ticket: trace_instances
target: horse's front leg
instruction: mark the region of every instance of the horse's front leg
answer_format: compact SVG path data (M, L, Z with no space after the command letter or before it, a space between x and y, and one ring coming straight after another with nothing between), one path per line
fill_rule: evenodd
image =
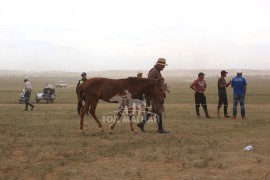
M122 116L123 112L125 108L121 106L120 105L119 110L117 114L116 118L113 122L109 127L109 131L111 134L117 122Z

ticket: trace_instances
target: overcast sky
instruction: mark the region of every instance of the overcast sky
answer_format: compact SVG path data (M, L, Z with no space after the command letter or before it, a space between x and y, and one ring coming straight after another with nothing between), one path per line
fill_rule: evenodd
M165 57L169 65L166 69L270 69L270 0L264 0L135 0L54 0L0 0L0 69L41 70L54 70L81 71L138 69L146 70L151 68L158 57Z

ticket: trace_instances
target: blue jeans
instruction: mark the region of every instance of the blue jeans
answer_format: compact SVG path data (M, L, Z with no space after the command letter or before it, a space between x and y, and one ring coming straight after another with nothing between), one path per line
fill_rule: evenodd
M234 98L233 111L233 116L236 117L237 113L238 102L240 102L241 112L241 116L244 117L245 115L245 94L234 94Z

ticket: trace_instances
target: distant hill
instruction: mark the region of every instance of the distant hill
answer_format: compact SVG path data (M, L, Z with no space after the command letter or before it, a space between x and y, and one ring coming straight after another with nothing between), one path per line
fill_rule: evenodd
M40 76L45 77L79 77L81 72L76 72L56 71L58 70L50 71L40 71L42 72L34 71L10 70L0 70L0 76L31 76L36 77ZM219 76L221 70L205 70L201 69L195 70L188 70L184 69L174 70L167 70L165 69L162 73L164 77L172 78L175 77L191 77L198 76L196 75L200 72L204 72L207 76ZM119 78L123 78L132 76L136 76L137 70L109 70L107 71L97 71L87 72L89 78L92 77L98 77ZM270 75L270 70L249 70L246 69L242 70L244 75L253 76L257 76ZM226 71L230 72L229 73L228 76L234 76L236 73L236 69L231 69ZM148 70L143 70L144 77L146 77L148 72Z

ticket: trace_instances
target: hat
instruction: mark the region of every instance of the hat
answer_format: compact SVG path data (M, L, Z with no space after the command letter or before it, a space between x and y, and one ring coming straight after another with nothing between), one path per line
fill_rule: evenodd
M166 59L162 58L158 58L158 62L157 60L156 64L161 65L168 66L168 64L166 64Z
M243 72L241 70L237 70L237 74L241 74Z
M202 75L206 75L202 72L201 71L198 75L198 77Z
M26 81L30 80L29 79L29 78L25 76L24 79Z
M221 75L229 73L227 71L223 70L221 71Z
M83 71L81 74L82 77L82 75L86 75L85 71L84 73Z
M143 73L140 71L138 71L137 74L137 76Z

